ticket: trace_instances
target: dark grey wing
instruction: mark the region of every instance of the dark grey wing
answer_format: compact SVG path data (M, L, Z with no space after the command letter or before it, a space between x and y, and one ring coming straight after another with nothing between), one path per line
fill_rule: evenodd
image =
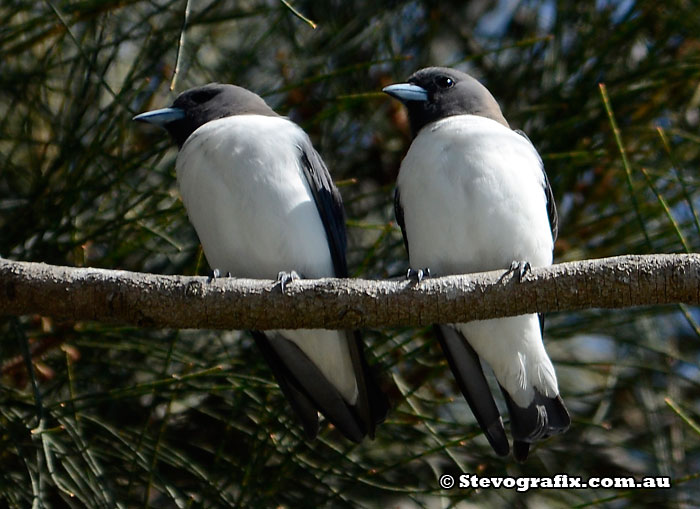
M317 435L319 427L318 414L316 407L286 368L285 364L281 359L278 353L274 350L270 341L266 335L259 331L251 331L258 347L273 373L283 393L289 402L294 412L301 424L308 439L314 439Z
M526 139L530 144L537 155L542 173L544 177L546 206L553 242L558 238L558 215L555 201L552 189L541 158L528 136L522 130L515 130L515 132ZM544 333L544 323L545 319L543 314L539 314L538 317L539 317L541 332Z
M478 423L495 452L503 457L509 453L509 445L502 420L485 377L477 354L459 331L448 325L435 325L434 329L459 387L470 407Z
M302 422L307 435L315 437L318 427L317 408L350 440L359 441L367 434L373 437L375 425L383 421L388 409L388 401L376 382L365 359L363 352L364 346L358 332L346 331L347 342L351 357L358 387L358 398L354 405L350 405L324 376L318 368L296 345L279 334L252 333L272 369L284 393ZM307 138L299 145L301 166L310 189L325 230L336 277L347 277L345 216L340 194L332 181L326 166Z
M517 461L525 461L529 452L530 444L558 433L563 433L570 426L570 416L560 396L549 398L535 390L535 398L528 408L519 407L505 390L501 387L511 418L511 430L514 440L514 455ZM558 215L552 189L541 158L535 148L538 156L540 167L544 177L546 205L553 241L558 238ZM538 314L541 331L544 334L544 314ZM522 136L533 144L523 131L517 130L515 132Z
M313 196L326 233L335 271L337 277L348 277L346 250L347 245L345 223L345 215L341 195L333 183L328 170L322 159L313 147L307 137L299 147L302 167Z
M541 170L544 176L546 205L553 241L556 241L558 234L558 215L555 201L552 189L541 158L528 136L522 130L515 130L515 132L525 138L533 147L533 149L537 155Z
M547 202L547 209L553 241L556 241L558 234L558 215L555 201L552 189L547 175L542 165L542 169L545 180L545 194ZM541 158L540 161L542 163Z
M405 226L404 213L403 208L400 201L400 194L398 186L395 190L394 199L394 205L395 215L397 222L401 229L403 239L407 254L409 257L409 246Z
M254 330L253 335L266 360L270 366L282 390L302 424L308 438L314 439L318 430L318 420L317 411L321 411L329 421L333 423L344 436L355 442L360 442L367 433L373 434L373 422L370 430L362 416L358 415L361 411L359 402L355 405L348 404L339 392L324 376L318 368L297 345L278 333L262 333Z

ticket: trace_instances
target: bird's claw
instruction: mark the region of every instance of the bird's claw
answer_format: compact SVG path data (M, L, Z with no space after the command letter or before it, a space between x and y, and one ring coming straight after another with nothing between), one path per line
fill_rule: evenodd
M277 276L277 283L275 283L280 285L281 291L284 295L286 289L286 285L289 283L300 279L299 273L293 270L289 272L284 271L280 271Z
M209 273L208 278L208 282L210 282L221 277L222 277L221 273L219 269L214 269ZM226 272L225 277L232 277L231 273L230 272Z
M524 260L516 261L514 260L506 271L501 277L499 281L509 275L514 274L518 282L522 282L523 277L530 272L532 268L530 262Z
M415 280L418 284L425 278L431 278L431 272L428 267L420 268L416 270L411 267L409 267L406 274L406 280Z

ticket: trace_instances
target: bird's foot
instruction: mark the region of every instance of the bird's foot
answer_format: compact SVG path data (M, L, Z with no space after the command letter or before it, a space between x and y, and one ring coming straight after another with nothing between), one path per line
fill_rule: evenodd
M222 277L221 273L219 269L214 269L209 272L208 278L208 282L210 282L215 279ZM227 272L224 277L232 277L231 272Z
M277 276L277 281L276 285L279 284L283 294L285 293L286 285L289 283L300 279L299 274L293 270L289 272L284 271L280 271Z
M420 268L416 270L411 267L409 267L406 274L406 280L415 280L418 284L425 278L431 278L431 272L428 267Z
M510 266L503 275L499 278L499 282L508 276L512 274L516 277L518 282L522 282L523 277L530 272L532 268L530 262L523 260L518 261L513 261Z

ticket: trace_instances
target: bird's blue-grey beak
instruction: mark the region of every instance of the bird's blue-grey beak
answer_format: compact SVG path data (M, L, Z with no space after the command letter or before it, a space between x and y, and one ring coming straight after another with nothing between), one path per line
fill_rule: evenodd
M179 108L164 108L143 113L135 116L132 120L146 122L162 127L171 122L185 118L185 111Z
M428 91L419 86L407 83L401 83L388 86L382 89L384 92L394 97L403 102L415 101L420 102L428 101Z

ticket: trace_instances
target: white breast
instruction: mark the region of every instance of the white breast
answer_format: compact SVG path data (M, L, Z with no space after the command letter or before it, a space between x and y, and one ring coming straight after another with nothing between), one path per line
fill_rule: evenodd
M424 128L414 140L402 164L398 181L410 251L410 262L413 267L429 266L436 274L466 273L507 267L515 260L527 260L534 266L552 264L552 236L546 212L544 178L537 153L528 140L495 121L474 115L461 115L446 118Z

